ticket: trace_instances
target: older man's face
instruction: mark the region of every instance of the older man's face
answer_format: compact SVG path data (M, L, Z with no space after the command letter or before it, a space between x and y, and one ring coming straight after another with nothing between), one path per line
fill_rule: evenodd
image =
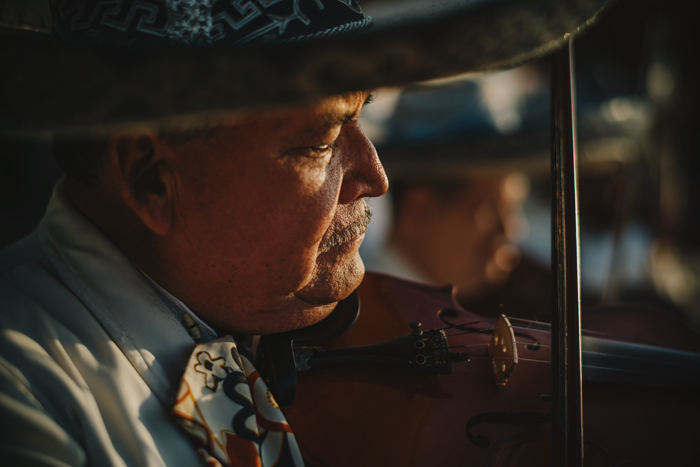
M241 332L254 333L277 332L311 324L326 316L337 301L347 296L361 281L365 269L357 252L370 216L363 198L385 194L388 182L372 144L361 131L357 118L368 94L358 93L328 99L317 105L260 116L232 126L205 141L169 147L180 166L178 212L172 239L173 250L178 252L183 282L176 285L182 299L208 322Z

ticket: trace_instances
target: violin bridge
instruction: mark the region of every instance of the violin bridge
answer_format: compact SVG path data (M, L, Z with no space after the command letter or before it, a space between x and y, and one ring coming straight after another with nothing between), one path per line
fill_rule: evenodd
M492 359L494 374L497 385L504 387L509 377L516 367L518 359L514 333L511 323L505 315L501 315L496 324L489 341L487 348L488 352Z

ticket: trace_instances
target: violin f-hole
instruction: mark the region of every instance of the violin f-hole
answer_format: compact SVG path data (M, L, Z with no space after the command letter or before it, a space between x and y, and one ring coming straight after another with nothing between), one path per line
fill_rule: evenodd
M492 359L495 380L497 385L504 387L509 377L515 369L518 361L517 350L513 328L509 320L505 315L501 315L497 322L487 346L487 350Z
M487 436L479 434L475 435L470 432L471 428L477 425L488 423L495 423L516 425L544 423L551 420L551 412L539 413L494 412L488 412L475 415L468 420L465 428L467 437L471 443L478 447L485 449L490 447L491 442Z

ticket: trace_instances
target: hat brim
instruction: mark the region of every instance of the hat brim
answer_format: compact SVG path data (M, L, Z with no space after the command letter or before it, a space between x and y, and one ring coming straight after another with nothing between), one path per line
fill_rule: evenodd
M51 132L78 132L96 128L140 122L156 123L177 120L196 120L208 115L287 105L345 92L411 83L467 72L509 68L546 55L564 46L568 40L595 22L596 17L612 2L608 0L462 0L435 2L412 2L412 9L406 3L375 1L363 6L366 15L374 16L376 25L362 32L321 41L241 48L199 48L159 50L100 49L55 42L50 35L5 29L0 37L0 60L6 69L0 76L0 131L6 134L37 134Z

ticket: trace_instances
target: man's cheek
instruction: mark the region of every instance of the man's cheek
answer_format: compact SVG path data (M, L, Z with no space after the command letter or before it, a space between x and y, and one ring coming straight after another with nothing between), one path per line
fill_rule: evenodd
M348 255L338 256L331 258L324 254L316 264L312 280L295 295L311 304L326 304L338 301L345 298L360 285L365 272L364 265L358 253Z
M267 262L258 266L260 273L269 277L274 277L274 281L277 285L275 293L283 295L295 292L307 286L314 279L316 266L316 244L314 243L304 246L298 241L292 240L300 233L296 231L296 235L290 235L287 242L278 243L279 251L267 254Z
M314 258L318 253L318 249L321 244L328 234L330 228L336 216L336 205L323 200L313 199L307 199L303 209L298 210L293 222L297 225L293 226L297 231L296 236L298 245L301 245L303 249L311 249L314 253Z

